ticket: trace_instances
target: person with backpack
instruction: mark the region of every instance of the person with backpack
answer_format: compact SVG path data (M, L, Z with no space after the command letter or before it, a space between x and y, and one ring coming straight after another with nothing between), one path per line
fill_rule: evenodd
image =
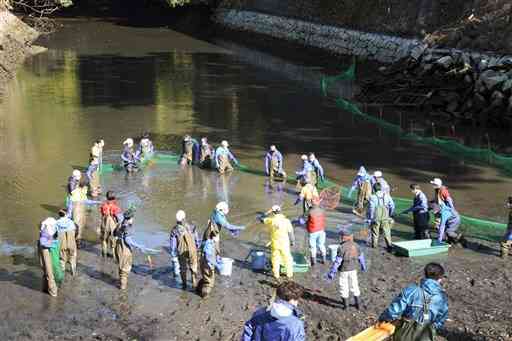
M358 311L360 308L360 291L358 281L358 273L357 268L360 266L363 272L367 271L365 258L363 253L361 253L358 245L354 241L352 232L344 228L340 230L340 235L341 243L338 249L336 258L326 278L332 281L335 277L337 272L340 271L339 284L339 288L342 301L342 308L344 311L347 307L347 300L348 302L350 292L352 292L354 297L354 306Z
M379 316L379 322L389 322L395 324L396 328L393 337L393 341L434 341L436 336L436 331L442 328L448 316L448 299L442 287L445 271L443 267L437 263L430 263L425 266L424 270L425 278L421 280L420 284L413 284L402 290L400 294L396 297L385 311Z
M190 269L191 275L192 285L195 289L197 285L198 259L197 250L197 242L198 236L195 230L195 226L191 225L186 222L186 214L183 210L179 210L176 214L176 224L171 231L170 236L170 253L173 260L175 275L178 269L182 282L182 287L185 291L187 287L187 273Z
M241 341L305 341L306 339L304 327L303 314L298 308L299 300L304 296L304 291L300 286L293 282L289 281L285 281L278 286L276 290L277 299L267 307L259 308L253 315L244 325Z
M378 247L380 230L382 230L384 234L384 238L388 252L392 252L391 229L394 222L392 218L394 213L395 205L393 200L388 192L383 192L380 183L375 183L374 188L374 193L370 198L368 207L367 220L370 226L371 238L370 245L373 249Z
M101 251L102 257L107 257L109 253L113 256L114 255L115 241L114 233L116 228L123 220L122 211L118 204L116 200L115 193L112 191L107 191L106 198L107 199L100 207L101 218L100 229Z

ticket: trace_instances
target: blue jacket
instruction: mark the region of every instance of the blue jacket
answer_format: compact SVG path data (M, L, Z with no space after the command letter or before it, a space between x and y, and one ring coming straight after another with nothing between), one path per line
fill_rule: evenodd
M349 192L348 197L351 197L353 191L357 189L362 187L363 183L369 181L371 182L371 176L367 173L365 168L362 165L353 181L351 188Z
M210 218L211 222L212 221L221 228L225 228L230 231L242 230L246 227L240 226L229 223L224 213L216 209L215 209L212 214Z
M273 152L267 152L265 156L265 171L267 175L269 175L271 170L271 162L273 157L277 158L279 166L279 172L283 172L283 158L282 154L278 151Z
M301 312L294 306L282 300L278 300L271 305L270 309L262 308L256 311L250 320L245 323L241 341L305 341L305 337L304 324Z
M310 160L310 163L313 167L318 178L320 178L323 182L325 179L324 170L323 168L317 159L316 159L311 162Z
M386 193L390 194L391 190L391 189L387 181L383 178L382 177L378 178L372 176L370 180L372 186L372 190L376 183L379 183L381 186L381 191Z
M403 213L409 213L411 212L414 213L423 213L428 212L428 200L426 196L423 192L420 191L414 198L413 205Z
M133 237L133 231L132 225L127 223L125 219L121 225L121 226L116 229L114 233L116 237L121 238L122 238L125 244L129 247L132 252L134 248L138 249L143 252L146 250L146 249L144 245L137 243Z
M371 196L369 202L367 215L367 219L371 222L374 222L375 218L376 209L379 204L379 200L383 202L384 206L388 209L389 218L394 214L395 206L394 202L390 195L385 192L379 191Z
M300 170L296 171L296 175L300 177L304 177L310 172L316 171L315 170L315 169L311 163L307 160L306 159L303 163L302 167Z
M238 165L239 163L238 161L231 152L228 148L225 148L221 146L220 146L216 149L215 154L215 160L216 168L219 168L220 164L220 160L219 159L221 156L226 157L233 162Z
M411 285L403 290L393 301L390 305L381 315L379 321L393 321L401 318L412 319L420 323L424 323L423 310L423 296L420 288L424 290L428 302L429 300L429 319L436 330L442 328L448 316L448 300L446 295L440 284L436 281L431 279L423 279L419 286L415 284Z
M72 231L76 230L76 226L72 219L68 218L70 217L64 216L66 217L59 218L56 223L57 228L59 232L63 232Z
M457 211L451 207L442 203L440 206L441 209L439 214L441 218L439 228L439 233L438 240L441 242L444 238L445 232L446 230L455 231L457 230L461 223L461 218Z
M79 184L79 180L78 180L72 176L71 175L68 179L67 187L68 193L69 194L70 194L77 188Z
M221 265L221 261L220 257L217 253L215 242L213 239L207 239L203 244L202 248L203 256L206 261L208 265L211 269L217 268L220 272Z
M86 173L87 176L89 180L90 181L92 177L92 174L98 170L99 168L99 164L95 164L91 163L88 167Z
M126 164L134 164L138 161L136 153L130 148L126 146L125 147L121 155L121 157L122 161Z

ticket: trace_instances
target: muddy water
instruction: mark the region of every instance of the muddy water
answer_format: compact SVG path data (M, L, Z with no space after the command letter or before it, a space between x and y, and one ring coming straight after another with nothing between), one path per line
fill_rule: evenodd
M339 111L321 97L315 84L296 77L297 72L333 72L311 63L280 64L246 48L235 49L233 44L204 42L164 28L133 28L106 21L65 20L60 32L40 42L50 50L30 60L11 84L0 106L0 155L2 159L0 197L0 253L20 252L33 243L37 233L36 224L44 217L55 212L63 203L65 181L73 168L85 165L91 143L98 137L105 138L107 154L114 155L124 138L150 131L159 149L176 149L183 134L208 135L212 141L230 140L236 155L246 164L259 168L265 148L273 142L285 153L287 172L294 172L300 153L315 150L329 177L348 185L359 165L363 164L372 170L381 169L401 196L408 196L407 186L411 182L423 183L430 194L428 182L433 176L441 176L449 185L460 211L467 214L505 220L502 202L512 189L512 182L495 170L451 160L434 150L407 144L387 135L378 128ZM252 223L255 211L269 207L273 200L291 202L292 195L268 198L263 178L237 173L226 179L196 169L163 169L153 169L133 179L118 175L105 179L107 185L126 195L125 205L132 199L145 208L139 212L148 245L160 244L177 208L186 208L202 225L215 202L226 197L232 202L235 223Z

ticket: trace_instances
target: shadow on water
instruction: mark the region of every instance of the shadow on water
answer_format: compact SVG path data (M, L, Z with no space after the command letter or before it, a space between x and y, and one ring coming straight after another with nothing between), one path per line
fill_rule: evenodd
M11 272L5 269L0 268L0 282L11 282L16 285L22 286L29 289L36 291L41 291L41 276L36 275L34 271L29 269L25 270Z
M118 287L117 286L117 279L103 271L100 271L91 266L89 266L83 263L77 263L77 271L84 273L91 278L94 279L98 280L110 286Z

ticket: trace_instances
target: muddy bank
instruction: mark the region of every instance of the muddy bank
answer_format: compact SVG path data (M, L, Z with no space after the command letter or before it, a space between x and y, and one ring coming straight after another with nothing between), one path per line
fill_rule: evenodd
M38 38L39 33L30 27L19 19L9 11L4 9L0 9L0 46L2 47L0 51L0 84L4 83L9 79L13 77L17 69L25 59L28 56L41 52L40 48L33 48L32 43Z

